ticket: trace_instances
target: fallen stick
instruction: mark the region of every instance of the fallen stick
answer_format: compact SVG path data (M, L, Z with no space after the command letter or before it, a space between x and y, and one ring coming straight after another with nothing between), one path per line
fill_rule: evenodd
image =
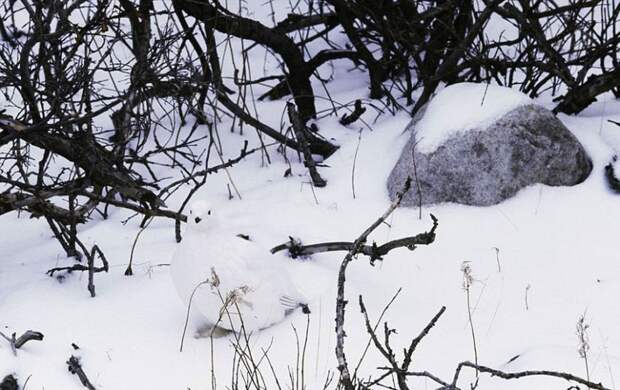
M371 245L363 245L356 249L356 252L370 257L371 265L377 260L380 260L392 250L398 248L405 247L413 251L419 245L429 245L435 240L435 232L438 225L438 221L436 217L431 214L431 218L433 222L433 226L430 231L421 233L415 236L407 237L390 241L382 245L377 245L374 243ZM355 248L356 243L352 242L327 242L307 245L303 245L300 240L289 237L289 242L278 245L270 250L272 254L276 253L283 250L288 250L289 255L293 258L304 256L309 256L318 253L337 251L350 251Z
M15 356L17 355L17 349L20 349L23 345L32 340L40 341L43 340L44 336L42 333L30 330L29 330L17 338L15 333L12 334L11 337L6 336L4 333L0 332L0 336L4 338L9 344Z
M72 374L77 375L79 379L83 386L90 390L96 390L93 384L92 384L83 370L79 358L72 355L67 362L68 367L68 371Z

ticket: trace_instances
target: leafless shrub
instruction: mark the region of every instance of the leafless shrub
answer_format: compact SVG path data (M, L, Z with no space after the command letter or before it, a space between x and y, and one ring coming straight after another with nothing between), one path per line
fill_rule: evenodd
M44 217L69 257L89 257L78 242L79 225L94 217L108 218L108 207L126 208L142 218L141 228L154 216L175 220L177 241L181 239L180 224L185 220L184 207L209 174L224 169L229 177L231 190L241 196L227 169L257 151L267 164L271 159L266 139L273 139L283 154L288 147L301 154L315 186L326 186L312 155L330 156L338 147L324 138L312 120L319 115L344 115L344 123L363 119L364 104L381 112L403 108L402 98L415 114L442 83L464 81L491 81L518 88L534 97L550 89L558 96L557 112L578 113L604 92L620 93L620 72L617 63L619 4L596 0L560 6L550 0L479 0L471 2L336 0L295 2L286 18L269 25L247 17L242 7L235 11L222 3L205 0L176 0L170 3L147 0L85 0L33 2L14 0L0 4L0 186L0 215L22 209L34 217ZM321 76L317 69L346 60L369 75L370 96L343 103L333 101L329 92L330 77ZM217 134L222 117L232 118L232 129L254 128L261 146L250 150L244 145L238 157L227 161ZM276 129L261 121L254 101L260 98L280 99L293 96L283 109L288 109L290 125ZM279 61L281 73L256 78L248 54L255 49ZM239 40L242 50L230 74L221 70L220 47L232 48L232 40ZM166 199L179 190L187 192L180 209L166 209ZM491 17L505 24L506 32L494 35L486 30ZM333 108L318 113L316 99L326 99ZM319 81L327 98L315 93L312 81ZM257 98L254 87L268 85L268 92Z

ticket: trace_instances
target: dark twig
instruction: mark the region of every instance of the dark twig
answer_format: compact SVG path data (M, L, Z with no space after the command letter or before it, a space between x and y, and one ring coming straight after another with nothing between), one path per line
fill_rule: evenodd
M83 370L79 358L72 355L66 363L68 366L68 371L72 374L77 375L79 379L83 386L90 390L96 390L95 386L92 384Z
M133 274L133 262L135 249L137 245L137 243L141 235L148 227L153 220L153 218L150 218L144 225L144 226L140 228L134 240L131 248L129 262L127 267L124 273L125 276L132 276Z
M50 269L45 273L49 275L49 276L53 276L55 272L63 272L71 273L75 271L89 271L89 267L79 263L71 266L59 267L57 267ZM107 271L104 267L95 267L93 270L94 273Z
M15 347L16 349L20 349L23 345L32 340L40 341L43 340L44 336L42 333L30 330L28 330L23 334L15 340Z
M293 103L288 102L287 105L288 116L297 139L297 141L301 148L304 158L304 163L310 174L314 186L319 187L325 187L327 183L320 175L317 169L317 165L313 158L313 157L306 138L306 134L308 131L304 123L300 117Z
M344 126L350 125L359 119L364 112L365 114L366 108L362 106L362 102L359 99L355 101L354 110L354 111L349 114L344 114L342 118L340 119L340 123Z
M554 113L562 112L568 114L575 114L580 112L592 103L596 101L597 96L614 88L620 86L620 66L612 71L600 75L592 76L584 83L569 90L567 94L563 96L561 101L553 110Z
M98 269L103 268L107 272L109 268L107 260L104 254L98 246L94 245L91 250L90 255L87 255L88 263L88 289L92 297L94 298L96 294L95 291L94 278L94 274ZM104 266L99 268L94 265L95 258L96 254L101 260Z
M427 232L421 233L415 236L407 237L390 241L382 245L377 245L374 243L371 245L362 245L357 249L357 253L370 257L371 264L377 260L381 260L383 256L387 255L391 250L404 247L410 250L415 250L418 245L429 245L435 240L435 232L438 225L438 220L432 213L433 227ZM350 251L355 247L355 242L328 242L306 245L302 245L301 241L290 238L289 242L281 244L271 249L271 253L276 253L283 250L288 250L290 256L294 258L298 257L309 256L318 253L337 251Z
M30 330L28 330L20 336L16 338L16 333L12 333L11 337L6 336L4 333L0 332L0 336L6 340L9 344L15 356L17 353L17 349L20 349L23 345L32 340L40 341L43 340L44 336L42 333Z
M510 373L505 372L469 362L461 362L457 367L452 384L447 387L443 387L446 389L457 389L456 385L460 373L463 367L467 367L475 369L481 373L486 373L496 377L508 380L534 376L542 376L560 378L572 382L576 382L588 387L589 389L604 390L611 390L600 383L595 383L573 375L568 373L546 370L532 370Z
M74 264L73 266L59 267L52 268L46 272L49 276L53 276L55 272L64 271L70 273L74 271L88 271L88 287L91 297L95 297L94 273L109 272L109 264L104 254L99 247L95 244L89 252L79 239L76 239L77 244L81 247L82 251L87 258L87 265L79 264ZM100 267L95 266L95 258L98 256L102 263Z
M402 290L400 287L395 294L386 305L383 309L377 320L375 324L371 329L372 329L374 333L381 322L384 316L389 308L394 302ZM367 353L370 346L373 342L372 335L371 335L354 371L353 377L355 378L360 367ZM361 295L359 298L361 299Z
M0 383L0 390L19 390L19 386L16 378L12 375L6 375Z
M361 294L359 300L360 310L364 317L366 329L370 336L375 346L388 361L390 365L387 372L378 379L368 385L369 388L378 383L384 378L392 374L396 374L397 379L400 390L404 390L408 389L406 381L408 370L412 360L412 356L418 345L436 324L445 311L446 307L442 307L421 332L418 336L413 339L409 347L404 350L404 357L403 362L399 365L389 343L389 335L394 330L389 330L385 322L386 335L384 343L382 345L376 334L376 328L372 328ZM446 383L440 381L439 383Z
M402 370L408 370L409 365L410 365L413 352L415 351L418 345L422 340L436 324L447 308L443 305L438 312L421 332L418 336L413 339L409 347L405 352L405 357L401 367Z

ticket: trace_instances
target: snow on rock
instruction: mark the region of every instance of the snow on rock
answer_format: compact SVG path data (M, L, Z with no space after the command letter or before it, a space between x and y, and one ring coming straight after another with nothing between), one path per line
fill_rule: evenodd
M527 96L513 89L495 85L464 82L451 85L441 90L428 104L423 116L415 126L416 135L418 140L417 149L423 153L430 153L452 136L458 133L472 129L484 129L509 112L521 106L531 104L532 100Z

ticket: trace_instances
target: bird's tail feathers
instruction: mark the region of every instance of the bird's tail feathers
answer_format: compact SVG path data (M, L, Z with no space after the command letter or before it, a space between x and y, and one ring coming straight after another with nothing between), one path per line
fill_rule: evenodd
M301 308L304 314L309 314L310 310L307 303L291 297L289 296L280 296L280 302L285 308L286 315L290 313L298 308Z

